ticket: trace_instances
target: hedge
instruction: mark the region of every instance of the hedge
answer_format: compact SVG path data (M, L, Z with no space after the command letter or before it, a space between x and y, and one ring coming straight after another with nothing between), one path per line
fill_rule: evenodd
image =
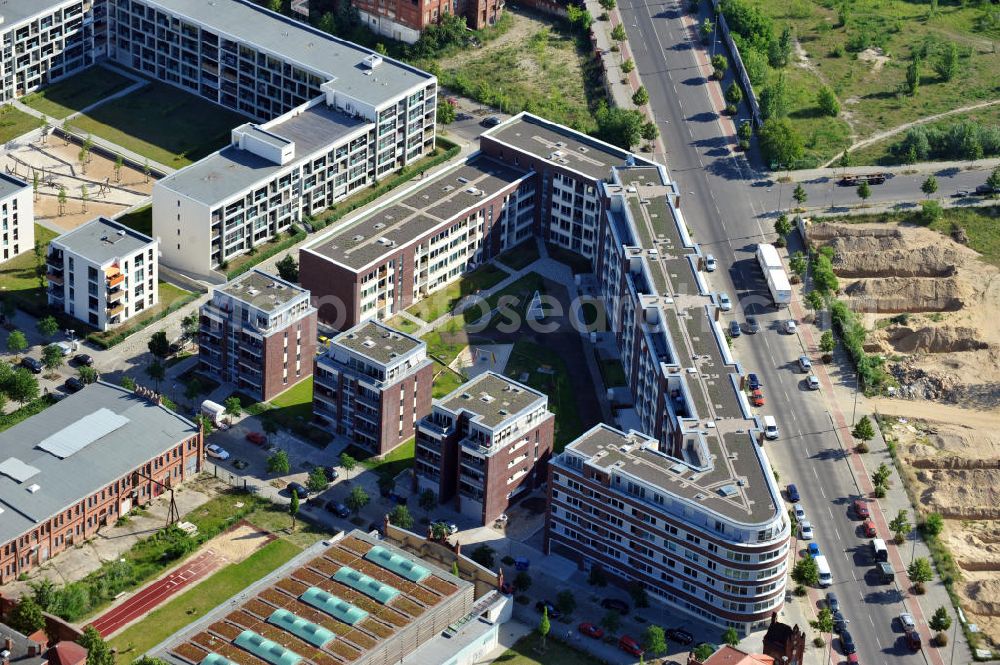
M832 300L830 307L833 324L850 356L858 373L863 388L879 389L887 381L888 376L883 366L883 359L865 352L864 347L866 332L863 325L845 303L840 300Z
M144 319L132 326L121 330L115 335L107 339L101 338L97 332L89 333L86 339L92 343L106 350L111 348L120 343L130 336L149 326L151 324L164 318L168 315L187 305L199 297L199 294L192 293L175 301L169 306L154 316Z
M249 260L237 267L230 270L226 273L227 280L231 280L240 275L248 271L262 262L286 250L305 239L307 234L302 230L296 230L293 236L288 236L281 242L269 246L262 250L258 250Z

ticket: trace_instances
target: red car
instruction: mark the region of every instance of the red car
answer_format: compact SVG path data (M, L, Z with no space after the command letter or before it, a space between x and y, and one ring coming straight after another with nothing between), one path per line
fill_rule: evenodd
M862 525L865 536L871 538L877 537L877 532L874 524L871 519L866 519Z
M868 519L870 515L869 509L866 502L862 499L858 499L853 502L853 506L856 514L859 518L864 519Z
M859 665L859 658L856 652L855 653L849 654L847 658L848 665Z
M764 406L765 402L765 399L761 390L759 388L751 391L751 402L753 406L758 407Z
M598 626L588 622L580 623L578 627L579 632L591 638L600 639L604 636L604 630Z
M624 635L618 641L618 646L620 649L633 656L642 656L644 652L638 642L630 636Z
M264 445L266 442L266 437L264 433L258 432L253 431L246 434L246 440L254 444L259 445Z

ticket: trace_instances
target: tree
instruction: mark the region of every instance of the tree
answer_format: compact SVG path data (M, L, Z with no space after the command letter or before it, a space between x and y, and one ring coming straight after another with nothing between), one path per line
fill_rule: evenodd
M902 544L912 527L909 520L908 510L901 509L893 520L889 524L889 528L894 534L895 540L897 544Z
M649 102L649 96L648 92L644 86L640 86L633 95L632 98L633 103L637 106L643 106Z
M36 201L38 200L38 196L40 184L40 178L38 172L33 170L32 175L32 183L34 199Z
M715 79L720 80L724 77L729 65L728 60L723 54L717 54L711 57L711 64L713 68L713 75Z
M857 188L857 194L861 199L863 204L871 195L871 190L870 186L867 181L863 181Z
M473 550L470 556L471 559L480 565L487 568L493 568L495 563L495 550L488 545L483 544Z
M836 340L832 331L828 330L822 334L820 341L820 349L825 355L833 352L836 346Z
M779 68L785 67L790 61L794 43L794 36L790 26L786 24L781 33L779 39L772 41L768 53L768 57L769 63L772 67Z
M271 11L275 12L280 13L282 8L282 0L269 0L268 7Z
M542 650L544 651L546 647L546 639L551 629L548 613L547 604L543 608L543 612L538 625L537 630L542 640Z
M915 96L919 88L920 78L920 66L919 59L915 54L909 64L906 71L906 77L905 90L908 95Z
M144 160L143 168L143 172L146 184L148 183L150 178L151 170L148 158Z
M940 632L947 631L951 626L952 620L945 607L941 606L935 610L935 611L928 623L929 626L932 630Z
M611 34L612 39L617 42L624 42L627 38L626 32L623 24L619 23L612 29Z
M933 579L933 572L929 561L924 557L918 557L911 562L907 569L908 578L913 582L918 593L923 593L923 585Z
M845 149L841 155L839 161L838 165L842 168L847 168L851 166L853 161L849 149Z
M78 641L82 646L88 650L86 661L86 665L115 665L116 657L111 651L107 644L96 630L91 626L84 628L84 634Z
M353 487L346 500L346 505L352 512L357 513L365 507L370 502L370 498L367 492L360 484Z
M772 82L763 88L760 95L759 102L762 116L764 120L784 118L788 113L788 94L784 75L780 75Z
M789 265L792 272L800 277L803 276L807 268L807 260L805 256L801 251L797 251L789 257Z
M921 202L920 216L926 224L931 224L937 221L943 216L944 212L940 203L936 200L929 200Z
M994 168L990 175L987 179L985 184L991 188L993 193L1000 192L1000 166Z
M87 211L87 207L89 200L89 190L85 184L80 185L81 195L82 209L83 213Z
M779 215L774 224L774 232L781 237L785 237L791 233L793 229L793 225L789 220L786 214L783 213Z
M852 436L858 440L866 443L875 437L874 425L866 414L858 421L852 431Z
M664 629L657 625L649 625L644 632L643 643L645 650L651 653L656 657L667 651L667 646Z
M146 372L154 381L157 392L158 392L160 383L165 377L165 367L159 360L155 360L146 367Z
M14 629L25 635L30 635L45 627L45 619L41 608L33 596L27 595L23 595L10 615L9 623Z
M714 654L715 649L711 644L705 643L699 643L693 651L695 658L700 662L704 662Z
M441 124L452 124L456 119L457 113L454 105L447 101L443 103L438 104L437 109L437 122Z
M459 571L457 559L453 561L452 570L452 575L457 578L458 578L460 573Z
M800 584L809 585L814 585L818 583L819 579L819 572L815 560L811 557L805 557L797 562L793 568L792 575L793 580Z
M802 157L804 150L801 139L787 119L770 118L764 122L759 132L760 147L765 160L770 164L779 167L790 167Z
M957 45L953 42L949 42L948 44L942 47L934 64L934 69L943 81L951 81L957 73L959 65L959 54Z
M43 348L42 357L42 362L46 369L53 371L60 367L63 364L64 360L63 350L58 346L54 344L50 344Z
M154 357L162 359L168 356L170 344L165 331L161 330L152 334L147 344L148 350Z
M927 196L931 196L938 191L938 184L935 176L932 174L927 177L923 182L921 186L921 191L927 195Z
M640 142L642 125L645 121L645 117L638 111L634 109L623 109L616 107L610 107L602 101L599 105L595 115L598 127L597 136L601 139L627 150Z
M26 369L22 367L18 367L14 371L5 389L8 396L22 405L37 398L39 394L39 386L37 381L33 375Z
M291 491L291 498L289 506L289 513L292 519L292 530L294 531L296 527L296 519L300 506L299 496L297 490L293 488Z
M50 315L39 320L37 324L37 330L46 338L51 338L59 331L59 327L58 323L54 317Z
M741 123L737 131L737 135L740 140L749 142L753 134L753 124L748 120Z
M530 575L527 571L520 571L515 577L513 583L514 589L522 593L527 591L532 586L532 579Z
M98 377L98 372L92 367L84 366L80 366L77 370L79 378L86 384L91 384L97 381Z
M41 578L30 583L29 586L32 590L34 600L43 611L47 611L52 604L55 598L56 587L52 581L45 578Z
M813 289L806 294L806 305L812 310L817 312L825 308L826 302L822 292Z
M59 211L59 215L64 214L65 208L67 201L67 197L65 188L63 185L59 185L59 188L57 198Z
M579 6L570 3L567 7L567 18L570 24L576 28L580 33L588 34L593 23L593 15L587 10Z
M131 377L127 376L122 376L120 381L120 385L127 390L134 391L136 387L136 383Z
M28 348L28 344L27 339L23 332L19 330L13 330L8 334L7 343L8 351L16 355Z
M704 18L699 28L699 31L702 42L707 44L712 37L715 27L713 23L709 18Z
M322 492L327 488L329 484L327 480L326 474L323 468L319 466L313 468L310 472L305 485L313 492Z
M606 629L611 634L616 633L620 627L621 623L621 616L617 610L609 610L600 621L600 625Z
M85 176L87 171L87 163L89 160L89 155L88 151L85 147L81 147L78 152L77 159L81 166L82 172Z
M829 633L833 631L834 625L832 613L828 607L823 607L818 611L816 620L810 621L810 625L815 629L821 633Z
M239 397L231 396L226 399L224 403L225 410L225 414L230 417L230 419L239 417L242 413L242 405Z
M576 608L577 604L573 592L569 590L563 590L558 593L556 597L555 606L563 615L567 616L572 615Z
M616 0L599 0L600 6L606 11L612 11L616 6Z
M944 520L941 514L936 512L928 514L923 523L922 529L926 535L933 536L938 536L943 531L944 525Z
M357 460L346 452L342 452L340 456L339 460L347 475L348 480L350 477L350 473L357 467Z
M834 92L828 86L822 86L819 91L817 97L817 102L820 110L823 115L834 117L838 116L840 112L840 105Z
M731 627L728 627L721 636L721 640L723 643L733 647L738 646L740 639L739 635L735 628Z
M631 73L635 68L634 61L630 58L622 62L621 67L622 72L627 75Z
M282 259L276 262L275 266L280 277L285 280L291 282L297 282L299 278L299 271L298 264L292 256L289 254ZM450 104L445 104L445 106L450 106Z
M436 507L438 503L436 494L431 488L426 488L420 492L418 499L418 504L421 509L428 513Z
M641 135L644 140L648 142L652 142L659 136L659 132L658 128L654 122L648 121L642 126Z
M337 28L335 18L331 12L325 12L320 18L316 26L321 30L329 34L334 34Z
M121 182L121 174L124 163L123 159L121 155L116 155L113 169L117 182Z
M272 418L262 418L261 426L267 438L267 442L270 443L271 437L279 431L279 427L276 421Z
M727 102L733 105L739 105L743 98L743 94L742 89L736 81L732 81L726 89L725 94L725 98Z
M414 520L406 505L398 504L393 507L389 514L390 522L401 529L412 529L414 524Z
M267 468L268 472L281 475L287 475L290 471L290 462L287 452L283 450L278 450L267 458Z

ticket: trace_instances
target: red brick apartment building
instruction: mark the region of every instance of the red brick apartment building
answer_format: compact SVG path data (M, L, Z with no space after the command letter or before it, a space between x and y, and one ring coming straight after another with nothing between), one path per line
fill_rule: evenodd
M203 456L203 440L200 428L191 421L146 398L118 386L97 382L0 434L1 457L0 474L0 584L6 584L76 544L94 536L99 529L163 493L165 486L176 486L201 472Z
M287 281L258 270L252 270L213 291L212 299L200 308L200 369L207 374L235 384L242 391L259 400L268 400L312 374L316 345L316 309L310 305L309 292Z
M362 19L372 31L389 37L396 40L412 43L418 40L422 31L429 26L438 23L443 16L453 14L465 17L467 26L474 30L480 30L496 23L502 12L505 4L504 0L352 0L352 4L357 8Z
M377 455L385 454L414 435L415 423L430 412L432 398L433 362L427 355L426 342L373 320L358 325L334 338L325 353L317 358L314 379L314 395L313 408L315 420L323 426Z
M487 525L506 512L513 498L522 492L539 487L546 479L546 467L552 453L555 417L547 408L548 399L545 394L493 372L486 372L470 380L445 397L434 401L432 412L417 425L414 476L418 489L431 488L442 502L453 498L456 510Z

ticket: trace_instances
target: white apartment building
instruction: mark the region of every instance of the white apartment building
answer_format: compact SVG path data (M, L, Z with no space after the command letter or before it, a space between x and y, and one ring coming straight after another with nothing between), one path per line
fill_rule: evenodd
M0 6L0 42L3 46L0 61L0 102L5 103L28 94L41 86L79 71L91 65L106 52L107 19L106 0L5 0Z
M48 302L50 306L60 307L67 313L100 330L113 328L158 303L158 243L153 239L107 218L97 218L52 240L47 257Z
M21 253L33 250L34 244L33 191L29 184L0 172L0 220L2 220L2 261L12 259Z

